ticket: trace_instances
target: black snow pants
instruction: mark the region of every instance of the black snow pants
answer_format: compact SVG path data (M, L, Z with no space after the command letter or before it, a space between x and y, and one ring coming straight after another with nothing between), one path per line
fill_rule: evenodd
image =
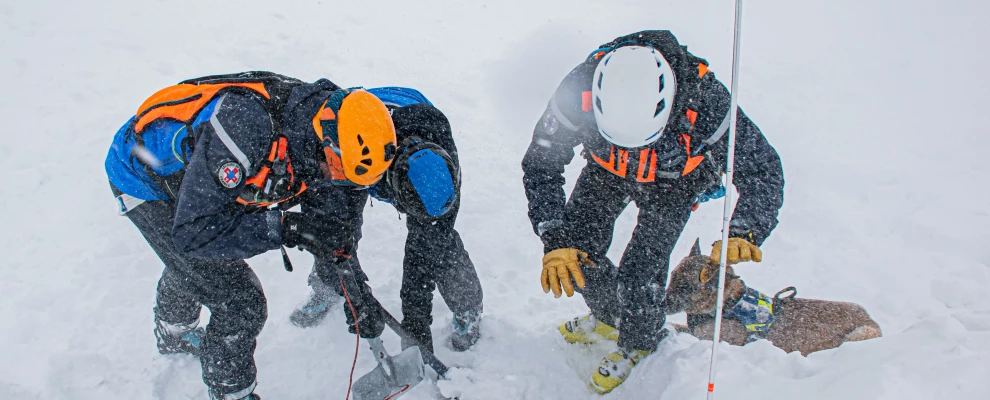
M598 264L597 268L581 267L587 284L581 292L592 313L601 321L620 329L619 344L623 348L653 351L663 338L661 329L665 321L665 315L662 305L672 250L690 216L694 195L675 190L659 182L641 183L621 178L589 162L583 170L565 207L564 234L571 246L588 253L590 258ZM615 221L630 202L635 202L639 210L636 227L617 268L605 255L612 242Z
M180 254L174 246L171 237L176 204L172 201L147 201L126 214L161 259L165 266L158 284L155 317L172 324L190 324L199 318L202 305L207 307L211 313L200 355L204 383L221 393L233 393L255 384L257 372L254 357L256 341L267 319L267 303L260 281L244 260L218 260L190 258Z
M403 314L402 327L415 337L420 344L432 350L433 344L431 332L433 290L437 288L449 309L454 313L473 312L479 314L483 311L482 303L483 295L479 279L475 268L454 225L459 208L459 199L452 209L436 221L427 221L410 218L406 219L408 234L405 245L405 254L403 262L403 278L400 293Z
M434 349L431 331L433 291L438 288L446 304L454 313L469 312L481 313L483 294L478 275L458 233L454 228L460 200L441 218L431 221L418 220L407 215L406 222L408 230L403 263L403 275L400 293L403 316L401 326L421 345L428 349ZM316 273L324 283L326 288L333 288L340 295L340 284L335 271L329 264L317 260L315 267ZM363 272L355 271L359 279L367 279ZM320 290L314 283L311 274L310 285L316 290ZM354 237L361 238L360 224ZM405 342L404 346L413 345Z

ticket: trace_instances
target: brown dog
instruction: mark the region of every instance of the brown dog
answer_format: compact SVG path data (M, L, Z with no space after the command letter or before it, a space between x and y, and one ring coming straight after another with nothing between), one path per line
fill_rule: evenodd
M737 346L763 337L786 352L798 351L805 356L812 352L834 348L845 342L870 339L883 336L879 326L860 305L852 303L783 297L771 298L747 288L742 280L734 274L731 266L727 265L721 340ZM665 298L667 315L686 311L688 318L688 326L677 325L678 332L686 332L702 339L712 339L714 327L715 306L717 299L718 265L700 251L700 246L697 240L689 256L682 260L672 273Z

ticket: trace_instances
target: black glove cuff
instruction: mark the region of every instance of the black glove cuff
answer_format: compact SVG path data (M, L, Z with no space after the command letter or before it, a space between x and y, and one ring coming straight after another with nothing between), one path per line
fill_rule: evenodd
M729 237L732 238L741 238L757 246L761 245L765 238L755 232L747 221L734 219L730 222Z

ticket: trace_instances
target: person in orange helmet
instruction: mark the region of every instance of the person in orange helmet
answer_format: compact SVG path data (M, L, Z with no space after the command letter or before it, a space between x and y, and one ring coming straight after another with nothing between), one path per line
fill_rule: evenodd
M352 233L354 245L348 250L350 268L360 274L356 245L362 235L363 211L369 197L391 204L405 218L407 230L402 268L402 283L400 294L403 319L400 326L406 333L402 346L419 345L422 351L433 352L434 342L431 327L433 320L433 292L437 289L451 312L449 347L456 351L467 351L481 338L480 328L483 311L483 291L475 267L455 226L461 200L460 185L461 179L459 157L451 125L446 116L424 94L413 88L391 86L370 88L368 92L382 100L391 112L399 145L396 158L380 182L364 190L344 190L337 194L347 201L335 200L341 204L349 204L350 218L340 218L340 229ZM318 260L309 279L311 289L308 298L290 315L290 321L300 327L310 327L318 325L336 304L343 301L335 269L323 264ZM338 208L342 217L345 210Z
M360 88L344 89L324 78L310 83L268 72L248 72L195 78L163 89L148 98L116 134L104 165L121 213L130 219L166 265L157 288L154 331L160 353L190 353L199 356L211 399L256 400L255 341L267 318L267 304L260 282L244 259L285 246L308 250L319 261L343 258L352 245L351 236L338 234L337 213L346 207L327 194L340 192L326 189L339 186L366 187L378 183L396 156L396 135L390 113L380 99ZM366 300L356 313L362 337L378 337L385 327L381 312ZM202 306L212 311L205 329L197 327ZM362 281L358 293L349 293L351 298L371 297L371 289ZM286 211L299 204L302 212Z

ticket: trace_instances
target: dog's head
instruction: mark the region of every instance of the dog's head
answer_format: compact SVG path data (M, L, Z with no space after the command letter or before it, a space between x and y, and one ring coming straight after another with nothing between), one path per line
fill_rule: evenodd
M674 270L671 275L665 297L666 313L673 314L684 312L691 314L714 314L715 307L717 300L718 270L719 266L708 256L701 253L699 240L697 239L688 256L681 261ZM727 266L726 275L726 283L735 277L731 266Z

